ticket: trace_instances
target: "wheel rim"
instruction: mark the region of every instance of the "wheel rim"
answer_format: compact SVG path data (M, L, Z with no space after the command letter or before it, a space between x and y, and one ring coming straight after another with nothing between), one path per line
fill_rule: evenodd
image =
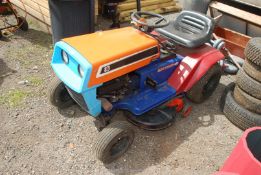
M61 93L61 100L65 102L71 99L71 98L66 89L64 87L64 89Z
M203 88L203 92L202 92L204 95L204 97L207 97L211 95L216 88L219 82L219 75L216 74L216 75L211 76L209 80L205 86Z
M67 102L67 101L71 100L71 98L67 90L64 85L61 84L60 86L61 86L59 91L57 93L57 101L63 102Z
M110 156L113 157L117 157L119 155L124 153L127 149L130 143L129 138L128 136L124 136L124 137L119 138L115 144L113 144L110 150Z

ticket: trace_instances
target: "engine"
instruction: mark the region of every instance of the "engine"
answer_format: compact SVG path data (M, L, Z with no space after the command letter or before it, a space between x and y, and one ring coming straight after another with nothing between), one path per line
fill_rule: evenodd
M125 75L112 80L103 84L101 87L97 88L97 98L104 98L108 100L110 101L108 102L114 103L122 99L127 95L131 94L132 93L139 88L136 82L138 82L138 75L133 74L135 73L131 73L126 75Z

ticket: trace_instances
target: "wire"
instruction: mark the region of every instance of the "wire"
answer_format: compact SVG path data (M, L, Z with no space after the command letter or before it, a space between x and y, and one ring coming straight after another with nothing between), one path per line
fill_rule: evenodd
M6 0L6 2L8 5L8 6L12 11L13 15L14 15L17 22L17 25L12 26L14 27L8 28L7 27L7 25L11 26L13 25L9 23L7 19L3 17L2 20L4 24L4 28L7 28L6 30L7 30L12 33L16 32L23 24L26 21L21 21L18 19L22 17L20 16L18 16L18 14L16 10L13 6L11 2L9 1L11 0ZM19 0L21 1L25 12L25 16L22 18L26 19L28 12L27 14L26 8L24 4L23 0Z
M167 47L160 39L160 37L149 32L145 32L146 34L152 37L157 40L161 48L162 48L168 52L169 53L175 53L176 46L175 48L175 46L173 47Z

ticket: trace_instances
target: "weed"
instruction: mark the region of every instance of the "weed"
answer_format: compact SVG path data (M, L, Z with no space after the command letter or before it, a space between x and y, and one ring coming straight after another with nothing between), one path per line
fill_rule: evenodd
M2 95L1 93L0 98L0 102L1 104L5 104L11 107L15 107L19 106L23 104L23 102L27 96L28 94L28 93L21 90L19 90L15 89L17 90L12 90L7 93Z
M33 76L35 77L32 77L28 78L28 79L31 84L31 85L35 86L39 86L43 84L43 79L39 77Z

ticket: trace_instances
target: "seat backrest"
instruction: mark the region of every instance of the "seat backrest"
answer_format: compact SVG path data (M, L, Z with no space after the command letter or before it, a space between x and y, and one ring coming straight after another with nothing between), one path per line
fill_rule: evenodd
M189 11L183 11L177 18L174 23L174 25L175 29L181 31L185 33L192 34L204 34L202 35L208 34L212 34L214 27L214 20L203 14L197 12Z
M215 24L215 20L203 14L197 12L189 11L182 11L178 16L175 21L170 22L170 25L167 26L163 28L159 28L155 30L162 35L172 40L178 44L191 48L197 47L207 42L209 42L212 36Z

